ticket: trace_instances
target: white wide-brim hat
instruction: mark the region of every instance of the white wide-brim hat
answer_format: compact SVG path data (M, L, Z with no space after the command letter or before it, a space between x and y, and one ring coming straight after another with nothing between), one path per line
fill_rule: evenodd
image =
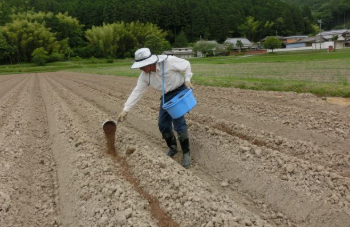
M138 49L135 53L135 61L133 65L130 67L133 69L141 68L142 67L153 64L157 62L161 62L167 59L168 56L166 55L152 55L150 50L148 49L150 48L140 48L142 49Z

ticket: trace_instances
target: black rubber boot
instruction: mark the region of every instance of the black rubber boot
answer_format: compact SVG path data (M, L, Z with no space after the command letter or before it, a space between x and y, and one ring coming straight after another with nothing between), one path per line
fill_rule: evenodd
M186 131L178 134L178 138L183 152L183 156L182 165L183 167L188 168L191 164L191 156L190 152L189 143L188 132Z
M173 133L174 132L165 132L167 133L163 133L163 138L166 142L168 147L170 148L167 153L167 156L173 157L178 151L177 150L177 144L176 139Z

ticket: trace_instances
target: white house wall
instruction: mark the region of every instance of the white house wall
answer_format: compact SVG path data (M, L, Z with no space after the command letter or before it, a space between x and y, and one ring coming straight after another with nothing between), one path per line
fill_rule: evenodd
M329 45L330 46L334 47L334 42L332 41L326 41L328 42L318 43L313 43L312 45L313 49L328 49Z
M336 42L336 46L335 44L336 49L341 49L345 47L345 43L343 42Z

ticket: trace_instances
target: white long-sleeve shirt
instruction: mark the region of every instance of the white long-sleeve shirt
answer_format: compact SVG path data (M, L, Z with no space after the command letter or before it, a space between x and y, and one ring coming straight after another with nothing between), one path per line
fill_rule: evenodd
M164 81L165 93L173 90L179 87L186 81L190 81L192 76L191 67L190 63L186 60L173 56L169 56L164 62ZM142 71L138 79L136 87L134 89L124 105L124 109L123 110L128 112L140 99L144 93L147 89L149 85L157 90L162 91L162 62L156 64L156 72L146 73Z

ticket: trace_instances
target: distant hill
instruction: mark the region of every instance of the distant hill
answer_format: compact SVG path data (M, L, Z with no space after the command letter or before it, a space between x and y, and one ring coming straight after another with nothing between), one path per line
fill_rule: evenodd
M311 9L316 11L320 8L326 3L328 3L331 1L327 0L282 0L288 3L290 3L298 5L306 5L310 7ZM336 0L338 1L340 0Z
M343 28L344 26L349 29L350 27L350 0L282 0L285 2L296 5L301 7L305 7L305 6L310 8L315 19L322 19L323 22L322 27L325 29Z

